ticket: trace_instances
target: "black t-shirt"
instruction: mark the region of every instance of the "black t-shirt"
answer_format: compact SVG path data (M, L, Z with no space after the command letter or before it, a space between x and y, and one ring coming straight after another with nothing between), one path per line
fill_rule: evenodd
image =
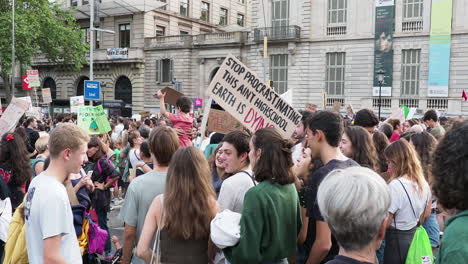
M316 201L317 197L318 188L323 179L332 171L336 169L345 169L349 167L357 167L360 165L351 159L348 159L343 161L339 160L332 160L317 170L311 175L309 177L310 180L306 186L305 199L306 214L309 218L309 222L307 236L305 243L306 249L307 249L306 256L310 255L310 251L314 242L316 238L316 221L325 221L320 211L318 205ZM338 254L339 248L338 244L335 238L332 235L332 247L327 255L321 263L325 263L331 260Z
M340 255L338 255L332 260L325 263L328 264L373 264L370 262L363 262L356 260L355 259Z
M31 128L26 128L26 132L29 140L29 145L27 146L28 148L28 152L33 153L35 149L35 145L36 141L40 138L40 136L38 132Z
M146 173L142 170L138 169L136 171L136 177L140 176ZM149 166L152 170L154 166L152 162L147 162L149 163L144 163Z

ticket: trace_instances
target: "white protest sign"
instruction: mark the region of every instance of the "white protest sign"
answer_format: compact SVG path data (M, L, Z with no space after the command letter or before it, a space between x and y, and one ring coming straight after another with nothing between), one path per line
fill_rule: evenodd
M41 110L42 112L41 107L31 107L31 109L28 109L25 113L25 115L29 117L33 117L37 119L42 119Z
M252 71L232 55L229 55L224 61L208 88L208 95L226 111L228 112L248 129L253 132L259 129L267 127L275 127L284 138L290 138L295 128L299 123L301 119L301 114L292 107L271 88L270 88L260 79L256 73Z
M0 136L2 136L7 132L14 128L17 122L29 107L31 105L29 102L13 97L10 103L0 119Z
M74 97L70 97L70 108L72 113L77 113L80 106L84 106L84 96L76 96Z

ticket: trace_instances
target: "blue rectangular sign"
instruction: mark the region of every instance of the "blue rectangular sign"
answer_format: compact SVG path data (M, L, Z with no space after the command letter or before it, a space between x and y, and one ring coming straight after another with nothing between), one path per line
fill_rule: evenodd
M100 94L101 86L99 81L93 81L85 80L84 83L84 99L89 100L99 100L100 98Z

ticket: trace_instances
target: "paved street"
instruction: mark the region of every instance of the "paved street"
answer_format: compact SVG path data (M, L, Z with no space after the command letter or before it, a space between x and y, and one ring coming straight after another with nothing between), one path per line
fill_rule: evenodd
M123 221L120 220L118 216L120 212L120 208L116 208L116 209L110 211L108 224L110 229L110 236L116 235L119 239L119 240L122 246L123 244L123 235L124 225ZM112 252L116 251L115 250L114 245L112 245L113 249Z

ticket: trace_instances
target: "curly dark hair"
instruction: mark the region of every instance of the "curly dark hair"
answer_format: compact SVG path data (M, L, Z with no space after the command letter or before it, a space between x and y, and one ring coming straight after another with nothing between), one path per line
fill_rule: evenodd
M373 170L377 170L377 155L371 135L364 128L360 126L350 126L346 127L344 133L347 135L351 142L352 148L352 154L350 158L357 162L361 166L369 168Z
M439 143L433 156L432 176L433 184L432 188L435 196L437 196L440 204L446 209L468 210L468 191L466 187L468 184L468 136L468 121L464 121L463 124L453 129L446 133Z
M8 182L15 186L20 186L27 183L31 179L32 173L32 169L28 157L28 153L26 145L23 138L17 133L6 133L1 137L0 158L0 163L10 164L12 171L12 176Z
M354 125L364 127L374 127L378 125L379 121L377 117L373 111L369 109L360 109L356 114L354 121Z
M414 134L410 137L410 141L418 154L426 181L430 183L432 182L431 178L430 173L432 162L432 156L435 149L437 145L437 141L434 136L429 133L425 131L423 132Z

